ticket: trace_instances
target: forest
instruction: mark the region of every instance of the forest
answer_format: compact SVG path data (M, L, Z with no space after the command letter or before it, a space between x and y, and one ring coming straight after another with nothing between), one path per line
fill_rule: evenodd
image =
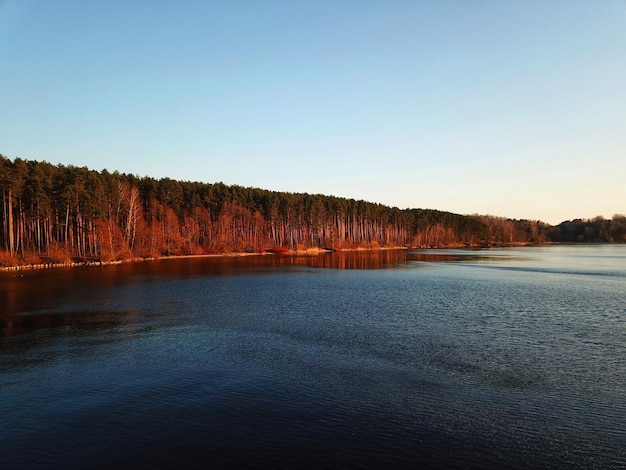
M292 252L392 247L444 247L509 245L554 242L626 242L626 217L617 215L611 220L600 218L564 222L557 227L537 221L516 220L486 215L462 215L430 209L402 209L364 201L317 194L279 192L231 185L159 179L21 159L12 160L0 155L0 196L2 207L0 214L0 266L29 265L55 263L111 261L142 257L233 253Z

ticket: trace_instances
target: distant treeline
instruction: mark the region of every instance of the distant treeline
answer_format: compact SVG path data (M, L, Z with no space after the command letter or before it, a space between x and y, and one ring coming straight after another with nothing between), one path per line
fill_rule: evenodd
M126 258L171 255L323 249L373 248L397 246L422 247L481 246L556 241L624 241L624 220L607 221L573 222L555 227L540 222L474 215L466 216L434 210L416 209L401 209L363 201L320 195L286 193L219 183L211 184L144 177L20 159L10 160L0 154L0 196L1 200L0 265L66 262L74 259L107 261Z
M611 243L626 243L626 216L621 214L615 214L612 219L606 219L600 216L586 220L578 219L571 221L566 221L561 223L550 232L551 240L560 242Z

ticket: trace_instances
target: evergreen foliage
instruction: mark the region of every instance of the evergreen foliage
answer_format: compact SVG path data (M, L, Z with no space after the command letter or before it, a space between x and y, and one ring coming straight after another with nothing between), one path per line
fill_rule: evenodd
M169 178L156 179L79 167L16 159L12 161L0 154L0 265L64 262L74 259L107 261L125 258L171 255L323 249L372 248L398 246L443 247L544 242L548 240L585 241L590 237L596 240L623 242L626 231L626 218L620 216L613 222L595 220L586 225L575 222L553 227L537 221L523 221L476 215L467 216L427 209L399 209L365 201L314 194L277 192L255 188L173 180Z

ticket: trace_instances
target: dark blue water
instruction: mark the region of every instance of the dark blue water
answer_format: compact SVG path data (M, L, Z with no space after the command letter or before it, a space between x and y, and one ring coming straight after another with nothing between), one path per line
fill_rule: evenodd
M626 246L558 246L552 247L471 251L380 252L323 255L318 257L263 257L180 259L114 266L0 273L0 468L378 468L384 465L399 468L626 468Z

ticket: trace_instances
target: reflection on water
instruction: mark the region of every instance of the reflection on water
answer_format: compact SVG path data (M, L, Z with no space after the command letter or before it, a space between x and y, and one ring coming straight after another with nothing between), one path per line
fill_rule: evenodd
M0 460L3 468L170 467L235 468L370 468L384 466L434 468L625 468L626 404L623 385L626 381L626 246L552 247L488 250L406 250L325 254L318 256L264 256L174 259L112 266L0 273L0 417Z
M66 300L81 295L82 291L90 289L106 289L118 286L161 281L165 279L205 276L233 276L256 271L262 272L296 266L332 269L381 269L412 261L432 263L445 262L486 262L490 260L502 261L502 256L491 256L488 251L434 250L411 251L407 250L375 250L370 251L340 252L298 256L262 256L176 258L98 267L61 268L50 270L27 270L16 272L0 272L0 319L5 322L7 327L16 322L24 324L40 321L35 319L24 320L10 317L16 314L51 314L41 321L51 322L62 321L50 315L62 313L55 311L58 305L64 305ZM509 261L513 258L507 255Z
M3 307L0 317L8 326L34 324L38 321L50 323L64 321L56 316L62 316L63 311L58 311L57 307L66 308L67 301L81 297L85 290L93 291L137 284L160 282L165 280L203 276L234 276L254 272L265 272L269 270L284 269L295 266L336 269L378 269L422 256L402 250L381 250L375 251L341 252L311 256L261 256L176 258L109 266L68 268L0 273L0 303ZM40 319L13 318L14 314L43 315ZM93 300L89 295L89 304L81 307L90 311Z

